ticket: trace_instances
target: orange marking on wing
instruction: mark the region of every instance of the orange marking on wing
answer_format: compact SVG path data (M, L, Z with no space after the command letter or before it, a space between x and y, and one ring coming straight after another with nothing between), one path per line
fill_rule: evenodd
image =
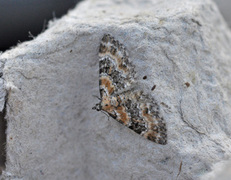
M102 98L101 107L102 105L102 110L112 113L114 109L115 108L111 105L111 101L109 97L107 96L103 96Z
M154 140L155 141L158 135L157 136L158 132L155 131L156 124L153 121L153 117L149 114L147 113L148 109L145 105L144 107L140 107L142 108L142 114L145 119L145 120L148 124L148 128L147 128L148 130L143 136L151 140Z
M114 115L115 115L115 110L116 108L119 104L116 97L110 97L105 94L107 93L104 93L102 97L101 106L102 106L102 110L103 110Z
M107 95L111 95L114 91L115 88L113 84L112 83L112 82L109 77L105 76L101 76L103 77L100 77L101 82L101 86L107 89L107 91L109 94Z
M117 120L121 121L123 124L127 125L129 123L130 117L129 117L127 112L126 111L125 107L120 106L116 108L116 112L118 116L117 119Z

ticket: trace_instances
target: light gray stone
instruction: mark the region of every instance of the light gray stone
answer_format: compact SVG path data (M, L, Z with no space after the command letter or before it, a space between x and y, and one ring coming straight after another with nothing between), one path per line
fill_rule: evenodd
M141 179L150 180L169 179L195 180L211 170L213 164L230 157L231 131L231 109L230 105L231 99L231 57L230 53L231 41L231 34L227 26L214 3L209 0L170 0L131 0L123 1L117 0L103 1L88 0L81 3L61 19L51 22L48 29L30 42L25 42L2 54L0 58L6 60L3 72L7 93L7 157L6 168L2 175L2 179L50 179L111 180L131 179L136 180ZM99 100L92 95L99 95L98 74L98 50L100 41L104 33L109 33L125 45L130 56L130 60L135 66L136 80L145 93L155 98L160 105L162 114L167 123L168 135L168 144L164 146L149 141L100 112L93 111L92 108ZM156 90L150 90L155 83ZM143 80L143 75L147 75L147 80Z
M213 171L208 173L203 176L202 176L201 180L230 180L231 176L231 161L222 161L218 163L216 163L213 167Z
M4 85L4 79L2 78L3 74L3 70L5 62L5 59L1 59L0 64L0 112L2 112L4 108L5 103L6 91ZM0 54L1 56L1 52Z

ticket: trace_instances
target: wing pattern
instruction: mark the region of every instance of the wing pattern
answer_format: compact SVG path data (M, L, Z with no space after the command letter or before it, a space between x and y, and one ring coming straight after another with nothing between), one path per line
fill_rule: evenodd
M99 79L100 77L99 84L101 100L96 109L107 113L119 122L123 124L137 133L152 141L163 145L167 144L167 134L166 125L164 119L160 115L159 110L159 106L155 100L142 92L131 87L134 83L134 76L135 74L134 67L131 63L128 58L128 54L124 46L116 40L109 34L105 34L102 39L99 49Z

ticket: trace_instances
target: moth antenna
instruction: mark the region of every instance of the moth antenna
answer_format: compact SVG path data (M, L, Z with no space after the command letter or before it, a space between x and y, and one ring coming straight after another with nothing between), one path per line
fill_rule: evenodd
M103 100L100 98L96 95L91 95L94 97L98 99L99 100Z

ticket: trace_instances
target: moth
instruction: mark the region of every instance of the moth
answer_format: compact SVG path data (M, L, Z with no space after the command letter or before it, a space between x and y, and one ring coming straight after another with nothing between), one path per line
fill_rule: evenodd
M167 135L166 124L164 120L160 115L159 106L155 99L146 95L140 90L134 87L135 82L134 75L135 75L134 66L129 60L128 53L125 47L117 40L109 34L105 34L102 39L100 43L99 52L99 82L100 98L100 102L92 108L98 111L103 111L116 120L140 135L156 143L164 145L167 144Z

